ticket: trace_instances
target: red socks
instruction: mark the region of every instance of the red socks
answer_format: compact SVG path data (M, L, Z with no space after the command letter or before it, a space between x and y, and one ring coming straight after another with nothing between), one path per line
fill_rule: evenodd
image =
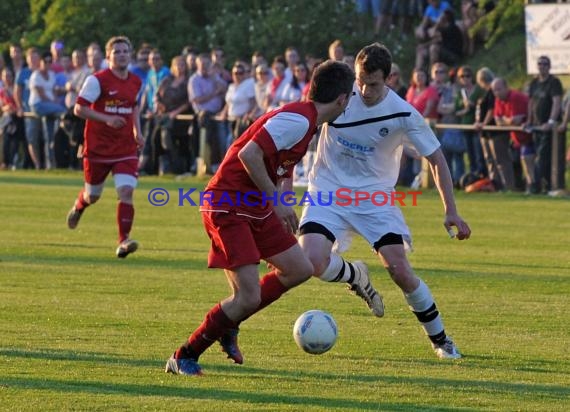
M119 202L117 208L117 222L119 230L119 243L120 243L129 238L129 234L131 230L133 222L134 214L134 208L132 204L122 203L124 202Z
M90 205L90 204L85 201L84 196L85 190L83 189L82 188L80 192L74 206L76 209L76 210L80 211L84 209Z
M218 339L222 336L224 332L228 329L236 328L236 324L228 318L222 309L219 303L207 313L203 322L192 334L188 339L187 343L177 350L175 354L175 358L192 358L197 360L202 353Z
M202 353L225 333L229 329L236 329L242 321L266 307L278 299L288 290L281 282L275 272L271 272L260 279L261 295L261 301L255 312L245 318L239 322L234 322L228 318L222 309L219 303L209 311L201 325L195 330L189 338L187 343L178 349L175 354L175 358L191 358L197 360Z

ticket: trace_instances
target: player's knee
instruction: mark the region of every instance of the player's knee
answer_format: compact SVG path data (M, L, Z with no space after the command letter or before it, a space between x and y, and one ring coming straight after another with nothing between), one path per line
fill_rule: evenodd
M408 275L407 272L407 265L406 265L402 263L392 263L390 264L385 266L386 269L389 273L392 279L398 283L398 280L400 280L404 278Z
M326 270L329 264L330 259L327 259L320 256L315 256L314 258L310 256L310 260L312 264L313 270L313 271L312 275L316 277L320 277Z
M100 196L98 195L92 195L92 194L87 196L87 200L89 204L93 204L97 202L100 198Z
M133 196L134 188L130 186L122 186L116 189L120 200L123 201L131 201Z
M242 294L239 299L239 305L245 314L249 314L254 313L259 306L261 302L261 297L260 292L256 294Z

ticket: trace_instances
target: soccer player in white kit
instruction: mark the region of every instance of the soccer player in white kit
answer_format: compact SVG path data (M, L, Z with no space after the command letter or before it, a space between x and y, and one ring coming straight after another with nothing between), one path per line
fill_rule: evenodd
M403 145L411 145L428 160L444 207L445 214L444 225L450 234L459 240L468 239L471 232L469 226L457 213L450 173L437 139L420 114L385 85L385 80L390 73L392 60L389 50L383 44L375 43L363 48L356 57L355 66L356 80L354 94L345 112L334 121L322 127L315 164L309 176L309 192L312 198L323 200L313 205L305 204L300 224L300 244L315 268L315 276L327 282L348 282L355 272L368 271L362 262L347 262L339 254L348 248L353 233L360 234L369 242L396 284L400 287L409 306L429 338L436 355L441 359L462 357L453 342L446 334L442 320L428 286L415 274L404 253L411 245L411 236L399 207L389 201L382 205L383 197L348 203L346 197L349 193L354 197L356 191L370 194L382 192L390 196L394 189L398 176ZM366 290L354 291L363 298L376 316L383 316L383 302L370 285ZM343 197L336 196L341 188Z

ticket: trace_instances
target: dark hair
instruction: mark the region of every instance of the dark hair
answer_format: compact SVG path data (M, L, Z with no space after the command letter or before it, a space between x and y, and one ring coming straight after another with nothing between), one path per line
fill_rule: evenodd
M310 100L320 103L330 103L336 99L342 94L348 94L352 93L353 86L355 78L353 71L346 63L336 61L328 60L323 63L319 64L315 69L312 76L308 96Z
M365 73L370 74L376 72L377 70L381 70L385 80L391 72L392 57L390 52L386 46L380 43L376 42L369 45L360 50L355 60L355 65L358 65L363 68Z
M296 74L294 72L290 83L290 85L295 89L300 90L301 88L300 84ZM302 62L300 62L295 65L295 68L299 66L303 67L305 69L306 73L306 79L308 79L309 75L309 73L308 68L306 64Z
M44 51L41 55L41 60L45 61L47 59L52 60L52 57L51 52L47 51Z
M272 62L272 65L276 63L279 63L286 67L287 67L287 63L283 55L279 55L275 56Z
M545 55L541 55L538 59L537 61L541 61L541 60L546 62L549 67L551 65L551 61L549 57Z

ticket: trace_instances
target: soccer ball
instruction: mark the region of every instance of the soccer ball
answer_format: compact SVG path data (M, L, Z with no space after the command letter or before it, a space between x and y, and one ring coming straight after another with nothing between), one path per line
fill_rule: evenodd
M304 313L296 320L293 331L294 340L301 349L310 354L321 354L326 352L332 348L337 338L338 331L336 323L331 315L320 310L311 310Z

